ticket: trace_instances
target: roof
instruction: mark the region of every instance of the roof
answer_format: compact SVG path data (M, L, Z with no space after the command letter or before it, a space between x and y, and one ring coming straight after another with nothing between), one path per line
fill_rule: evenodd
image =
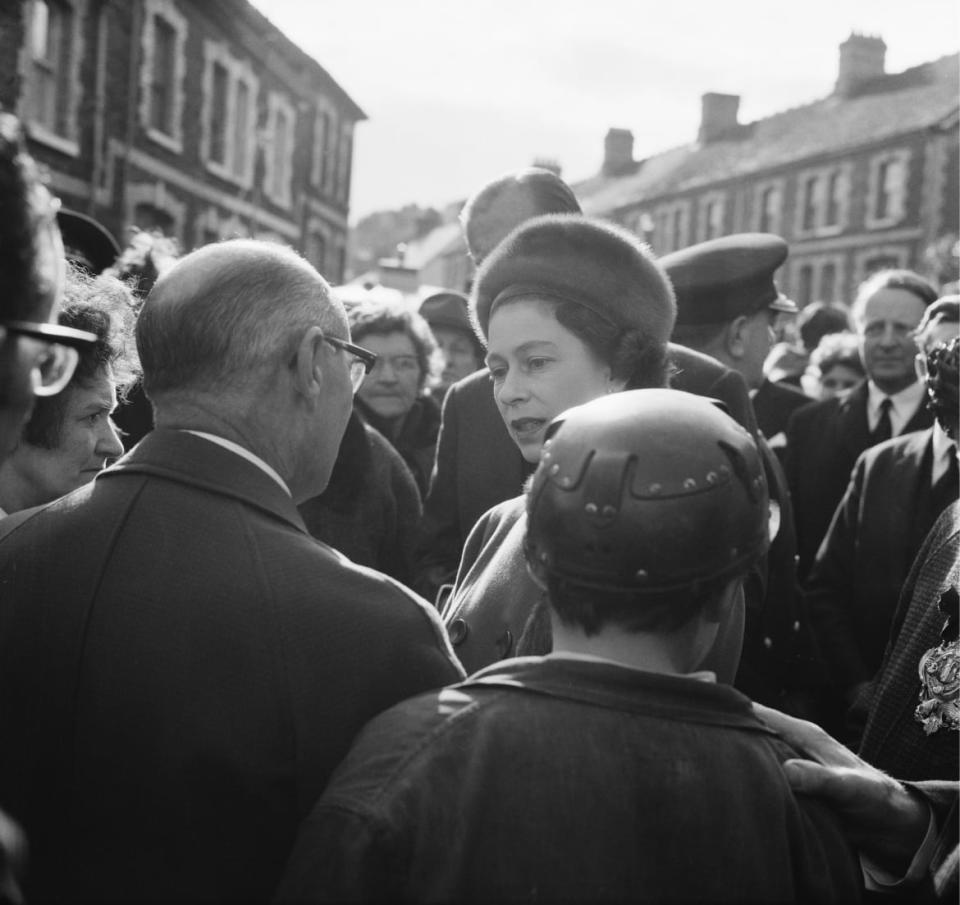
M228 1L224 8L228 16L238 16L245 17L259 34L268 44L273 43L287 55L306 67L312 77L343 104L352 120L359 121L367 119L367 115L344 89L317 60L303 50L252 3L246 0L238 4ZM261 0L260 6L268 9L268 3Z
M736 128L729 137L702 144L695 143L671 149L639 162L631 174L619 176L595 176L572 186L587 213L600 214L657 197L710 186L718 182L774 169L817 157L824 157L934 126L957 113L960 55L954 54L898 73L878 77L860 87L855 97L830 96Z

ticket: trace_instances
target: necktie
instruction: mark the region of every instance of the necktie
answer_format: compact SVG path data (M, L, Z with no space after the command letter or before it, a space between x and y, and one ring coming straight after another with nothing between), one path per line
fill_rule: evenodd
M885 397L880 404L880 416L877 425L871 433L871 445L875 445L891 438L892 436L892 425L890 413L892 406L892 401L889 397Z

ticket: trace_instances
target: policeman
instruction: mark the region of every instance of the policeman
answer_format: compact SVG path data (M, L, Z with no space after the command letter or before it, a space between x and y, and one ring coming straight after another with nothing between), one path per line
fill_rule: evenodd
M530 569L548 593L554 636L553 653L494 663L459 685L406 701L371 721L304 825L277 896L280 901L720 901L736 895L749 901L842 900L858 898L859 872L834 820L786 787L779 764L793 752L755 718L748 699L702 670L702 662L746 574L768 545L768 498L762 463L750 435L708 400L675 390L644 389L603 396L556 418L527 498L528 527L525 548Z
M790 411L811 401L799 391L764 380L763 363L773 343L775 320L796 313L796 305L779 292L773 276L788 257L787 243L777 235L757 233L732 235L695 245L659 259L674 285L677 301L677 322L672 339L713 357L741 373L751 390L758 423L781 434ZM814 650L796 579L796 540L792 507L782 466L763 436L758 441L772 500L781 517L768 556L747 586L744 644L735 686L760 702L812 718L812 691L821 681L822 668Z

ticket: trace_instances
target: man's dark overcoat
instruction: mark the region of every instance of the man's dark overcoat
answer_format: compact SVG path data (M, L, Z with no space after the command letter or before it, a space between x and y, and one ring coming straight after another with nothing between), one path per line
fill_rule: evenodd
M97 901L268 901L302 820L364 723L399 700L462 676L432 608L391 579L358 566L309 536L290 496L259 467L209 441L180 431L156 430L95 482L48 506L10 517L0 527L0 805L25 828L31 844L30 898Z
M853 467L859 455L871 445L867 414L868 386L865 382L844 396L812 403L799 409L791 416L787 429L787 447L785 457L785 470L792 497L797 532L800 580L805 580L836 509L848 485ZM921 430L932 427L933 417L922 403L900 434Z
M848 485L807 581L807 602L817 641L832 681L843 688L871 679L880 665L901 591L916 555L946 502L936 502L932 489L933 432L933 428L894 438L869 449L858 458Z

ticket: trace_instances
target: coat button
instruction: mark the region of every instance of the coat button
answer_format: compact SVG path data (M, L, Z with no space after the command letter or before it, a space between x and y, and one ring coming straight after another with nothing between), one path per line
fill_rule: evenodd
M513 646L513 637L511 632L508 628L504 633L496 642L496 646L498 650L498 654L500 658L505 658L512 652Z
M457 618L452 621L448 628L448 632L451 643L455 646L460 645L466 638L469 632L468 626L465 620L461 618Z

